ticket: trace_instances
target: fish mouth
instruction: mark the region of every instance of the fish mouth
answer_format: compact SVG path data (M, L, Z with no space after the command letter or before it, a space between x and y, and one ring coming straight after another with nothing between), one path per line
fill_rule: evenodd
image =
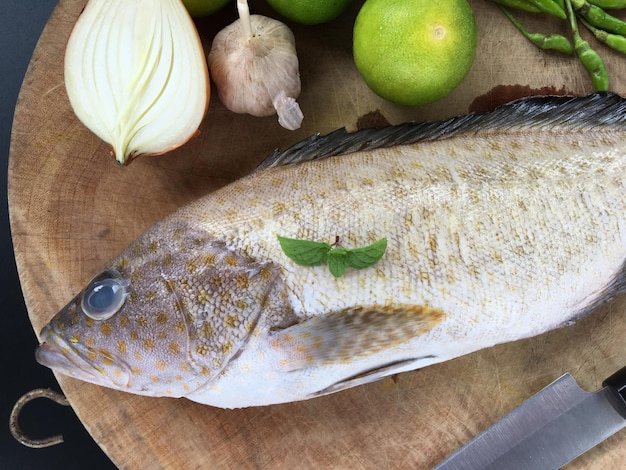
M129 366L122 361L115 361L116 374L107 374L104 368L94 366L79 349L85 348L80 345L70 344L57 334L48 324L41 332L41 336L44 342L39 345L35 352L35 358L38 363L62 374L98 385L106 386L112 388L127 388L130 384L131 376Z

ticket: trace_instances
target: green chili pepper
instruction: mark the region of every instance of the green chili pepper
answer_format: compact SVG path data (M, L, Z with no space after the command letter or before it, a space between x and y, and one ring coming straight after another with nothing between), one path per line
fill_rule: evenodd
M578 36L575 40L574 47L577 54L580 60L590 75L594 86L595 91L607 91L609 86L608 73L604 62L599 54L590 47L588 43Z
M584 20L582 20L583 24L592 32L597 39L617 51L626 54L626 37L619 35L608 33L605 31L595 28Z
M542 11L538 8L532 4L524 0L493 0L497 5L513 8L532 13L541 13Z
M571 0L571 4L574 10L575 10L593 26L609 32L623 35L626 34L626 22L623 21L607 13L601 8L595 5L590 4L587 0Z
M538 47L545 50L554 50L565 54L572 55L574 54L574 49L569 39L564 36L557 34L552 34L548 35L540 33L531 33L520 23L512 15L505 7L499 5L499 7L507 17L527 39Z
M604 9L619 9L626 8L626 0L587 0L592 4Z
M595 91L607 91L609 86L608 72L604 63L601 57L586 41L582 39L579 33L576 18L572 8L572 3L577 0L566 0L566 4L571 28L574 41L574 49L581 62L590 75Z
M566 18L564 7L562 6L563 0L493 0L495 4L533 13L545 13L564 19Z
M569 39L559 34L553 34L547 35L539 33L530 33L527 37L531 42L540 48L546 50L552 50L569 55L573 55L575 51Z
M541 11L543 12L562 19L566 19L566 15L564 9L554 0L526 0L535 6Z

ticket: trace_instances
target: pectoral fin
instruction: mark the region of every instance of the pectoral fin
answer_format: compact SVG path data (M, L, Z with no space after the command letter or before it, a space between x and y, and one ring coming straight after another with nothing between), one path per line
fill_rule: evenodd
M366 307L357 307L340 310L324 316L315 317L282 330L271 332L271 347L281 355L281 366L289 371L318 366L346 363L393 348L429 331L445 317L442 311L426 306L394 304L396 305L377 305Z

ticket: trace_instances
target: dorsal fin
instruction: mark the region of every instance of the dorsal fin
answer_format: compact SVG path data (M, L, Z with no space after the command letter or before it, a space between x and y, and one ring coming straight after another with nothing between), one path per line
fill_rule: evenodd
M315 134L283 151L276 150L263 161L257 169L261 169L319 159L358 151L410 144L417 142L448 138L462 134L472 133L513 131L522 128L535 128L566 127L572 130L582 129L589 130L597 126L618 125L626 123L626 101L618 95L608 92L602 92L581 97L563 96L542 96L523 98L501 106L492 112L469 114L435 122L407 123L380 128L369 128L350 133L343 128L323 136Z

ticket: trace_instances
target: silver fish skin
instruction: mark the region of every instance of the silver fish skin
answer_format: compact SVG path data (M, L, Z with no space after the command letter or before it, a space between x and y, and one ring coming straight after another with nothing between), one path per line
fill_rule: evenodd
M147 230L43 328L36 360L52 369L97 384L142 395L182 397L218 407L233 408L304 400L443 361L500 343L536 335L571 323L624 290L624 262L626 258L626 102L618 96L604 93L580 97L540 97L523 99L486 114L461 116L446 121L314 136L284 152L276 152L257 171L185 207ZM298 266L282 252L277 235L333 243L337 238L347 248L364 246L386 236L388 243L384 257L374 266L333 277L326 266Z

